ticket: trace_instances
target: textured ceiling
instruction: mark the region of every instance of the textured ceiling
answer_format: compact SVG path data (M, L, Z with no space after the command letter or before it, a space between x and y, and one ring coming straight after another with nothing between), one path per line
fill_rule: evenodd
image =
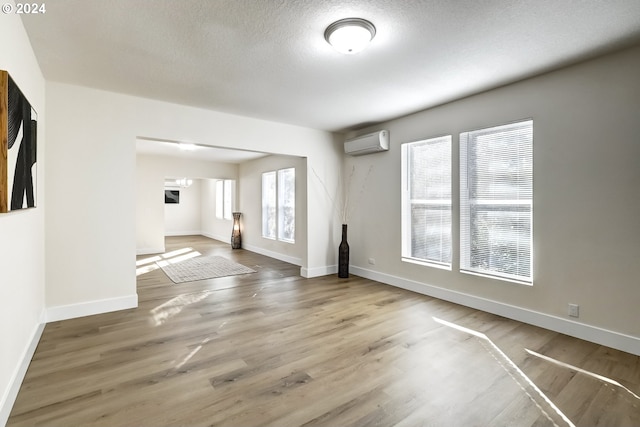
M640 1L636 0L482 0L134 0L57 0L46 3L46 14L21 16L46 79L331 131L349 130L431 107L609 51L640 42ZM359 54L347 56L335 52L323 39L324 28L337 19L356 16L372 21L378 32L370 47Z

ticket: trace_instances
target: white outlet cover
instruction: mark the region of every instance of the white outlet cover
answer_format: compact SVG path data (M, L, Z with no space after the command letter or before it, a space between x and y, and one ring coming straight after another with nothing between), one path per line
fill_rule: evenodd
M579 305L575 304L569 304L568 311L569 316L574 317L579 317Z

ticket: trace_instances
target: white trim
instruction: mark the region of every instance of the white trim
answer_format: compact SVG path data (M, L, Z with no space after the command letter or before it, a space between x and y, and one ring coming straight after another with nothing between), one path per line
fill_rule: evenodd
M452 271L452 265L450 264L442 263L414 258L403 256L400 261L411 263L428 267L441 269L449 271Z
M349 266L352 274L447 301L484 311L585 340L640 356L640 338L563 318L475 296L399 277L354 266Z
M205 232L201 232L200 234L205 237L220 241L220 242L227 243L230 245L231 237L231 233L230 231L228 235L222 235L209 233Z
M190 231L186 230L188 231L171 231L169 232L165 231L164 235L169 237L176 236L182 236L201 235L201 231Z
M138 294L128 295L128 296L91 301L61 306L48 307L46 314L46 321L51 322L92 315L133 308L138 307Z
M136 255L147 255L163 253L165 252L165 247L163 246L164 247L154 248L140 248L136 250Z
M302 261L300 258L294 257L276 252L264 249L257 246L247 245L243 243L242 248L247 250L253 252L263 255L286 262L299 266L302 266Z
M464 269L460 268L460 273L467 274L490 279L503 281L517 284L527 286L533 286L533 281L531 277L529 280L519 279L520 276L511 275L506 273L497 274L499 273L489 274L492 272L487 272L482 270L470 269Z
M4 426L7 422L28 368L44 330L46 324L42 321L44 318L44 310L42 311L40 323L37 324L31 336L29 343L24 350L19 364L11 377L7 388L0 402L0 426Z
M301 276L305 278L311 278L335 274L338 272L338 265L330 265L332 266L327 266L308 268L302 267L300 273Z
M302 266L302 259L300 258L291 256L268 250L262 248L257 246L249 245L242 243L242 248L249 251L257 253L263 255L299 266ZM215 235L210 233L202 232L200 234L205 237L206 237L226 243L230 245L231 235L225 236ZM335 271L337 273L337 266Z

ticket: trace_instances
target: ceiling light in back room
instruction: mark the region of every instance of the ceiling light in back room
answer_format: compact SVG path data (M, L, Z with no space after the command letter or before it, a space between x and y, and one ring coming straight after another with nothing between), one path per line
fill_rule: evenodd
M324 34L325 40L339 52L346 54L354 54L365 49L376 34L376 27L370 22L360 18L347 18L335 22L328 26Z
M187 151L193 151L197 149L197 147L195 144L191 143L179 143L179 146L180 150Z

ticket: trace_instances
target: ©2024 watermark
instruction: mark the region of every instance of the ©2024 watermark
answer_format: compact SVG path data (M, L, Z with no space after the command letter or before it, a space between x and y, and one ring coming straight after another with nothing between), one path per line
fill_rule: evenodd
M46 7L45 3L17 3L14 5L10 3L5 3L1 6L3 14L42 14L46 13Z

